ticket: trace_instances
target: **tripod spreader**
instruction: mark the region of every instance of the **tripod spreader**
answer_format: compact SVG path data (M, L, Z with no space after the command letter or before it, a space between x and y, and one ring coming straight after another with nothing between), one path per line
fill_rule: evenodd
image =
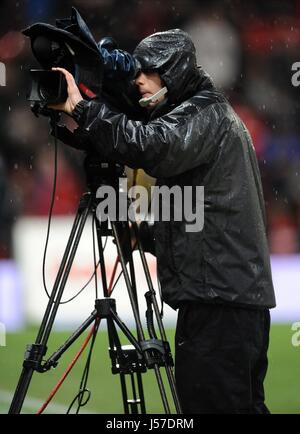
M108 297L110 298L97 299L95 302L95 309L91 314L84 322L67 340L54 354L52 354L42 367L39 364L39 369L33 366L31 366L34 370L38 370L40 372L44 372L48 370L52 367L56 367L60 358L63 354L72 344L84 331L91 323L97 319L105 319L111 323L116 322L129 340L133 345L135 349L140 355L142 358L142 351L140 345L130 331L117 315L116 310L116 303L115 299ZM114 340L117 340L116 332L115 331L115 327L112 327L112 331ZM35 346L39 347L38 345L32 345L34 348Z

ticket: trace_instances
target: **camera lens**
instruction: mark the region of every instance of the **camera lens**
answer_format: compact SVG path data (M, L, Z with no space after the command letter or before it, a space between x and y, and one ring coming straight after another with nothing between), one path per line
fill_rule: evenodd
M40 86L39 91L40 96L42 101L48 101L52 99L55 95L52 94L52 89L50 89L44 86Z
M56 98L57 98L59 91L59 74L52 71L41 76L39 84L39 93L41 100L46 101L50 101Z

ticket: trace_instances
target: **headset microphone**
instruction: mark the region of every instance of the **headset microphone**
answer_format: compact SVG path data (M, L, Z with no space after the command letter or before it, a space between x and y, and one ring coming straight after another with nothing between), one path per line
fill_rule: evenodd
M167 87L165 86L152 96L143 98L139 100L139 102L140 106L145 107L147 107L151 102L155 102L160 98L167 93Z

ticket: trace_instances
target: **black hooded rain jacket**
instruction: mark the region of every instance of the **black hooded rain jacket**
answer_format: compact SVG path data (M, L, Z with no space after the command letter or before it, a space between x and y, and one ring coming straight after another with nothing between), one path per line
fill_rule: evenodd
M164 300L175 309L184 301L196 301L219 303L226 303L259 308L276 306L270 267L262 186L255 152L249 133L224 96L216 90L207 74L196 65L195 48L189 36L181 30L176 29L154 34L142 40L133 53L142 70L157 71L168 89L167 101L156 106L146 121L133 120L104 103L87 102L79 121L79 131L84 132L94 150L107 160L120 162L134 168L142 168L150 175L157 178L157 185L176 186L204 186L204 228L198 232L186 232L186 221L155 222L155 242L158 270Z

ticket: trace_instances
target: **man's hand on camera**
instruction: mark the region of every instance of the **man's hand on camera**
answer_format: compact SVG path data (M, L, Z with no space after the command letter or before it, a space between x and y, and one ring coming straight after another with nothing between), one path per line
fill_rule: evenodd
M54 68L52 68L52 70L57 71L59 71L64 74L65 78L67 82L67 88L68 96L67 100L63 103L55 104L49 104L48 107L55 110L62 111L70 115L71 115L74 109L78 102L82 101L83 99L79 90L71 73L66 70L66 69L58 67Z

